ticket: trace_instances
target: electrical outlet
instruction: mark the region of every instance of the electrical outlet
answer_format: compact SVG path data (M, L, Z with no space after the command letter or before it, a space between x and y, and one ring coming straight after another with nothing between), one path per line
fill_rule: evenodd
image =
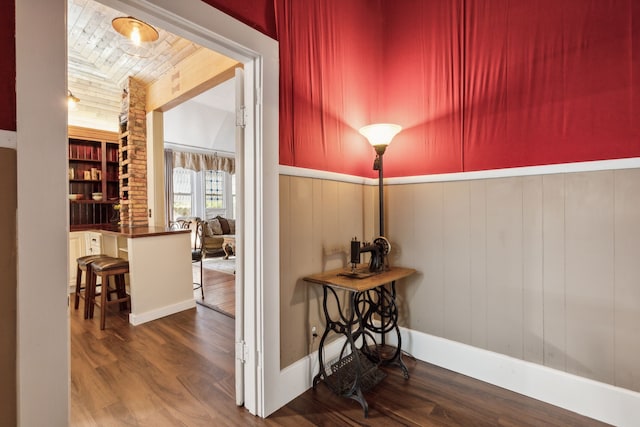
M311 331L312 337L314 338L318 336L317 332L317 328L316 326L312 326Z

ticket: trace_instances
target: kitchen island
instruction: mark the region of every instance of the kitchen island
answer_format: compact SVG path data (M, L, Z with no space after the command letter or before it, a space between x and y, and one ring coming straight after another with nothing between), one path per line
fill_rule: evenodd
M189 230L173 230L163 227L141 226L139 227L117 227L99 230L102 235L102 252L111 256L129 259L129 275L128 288L131 299L131 311L128 322L137 325L195 307L193 291L193 277L191 259L191 242Z

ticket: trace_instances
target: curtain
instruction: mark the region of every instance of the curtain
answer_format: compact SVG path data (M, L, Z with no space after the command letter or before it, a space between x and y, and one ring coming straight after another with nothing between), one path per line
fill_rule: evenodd
M173 151L169 149L164 150L165 186L165 216L167 224L173 221L173 171L174 167L173 162Z
M217 154L187 152L173 151L172 159L173 167L179 167L196 171L196 172L206 170L217 170L224 171L230 174L235 174L235 159L227 157L218 156Z
M380 49L381 44L380 1L360 0L327 0L319 1L275 0L275 5L280 57L280 153L280 164L364 176L376 176L370 167L376 155L365 138L357 132L361 126L385 120L376 114L381 89L379 84L383 61Z
M463 121L461 73L463 63L461 37L463 0L434 1L418 0L396 0L385 4L385 24L384 50L386 57L380 88L383 92L385 120L402 125L404 129L393 139L384 156L384 172L386 177L444 173L460 171L463 165L463 155L460 141Z
M600 0L541 0L526 2L519 0L464 0L464 65L462 85L464 93L463 146L465 171L630 157L640 155L640 137L638 121L640 87L638 54L640 11L635 0L604 1Z
M404 126L385 153L385 177L408 176L633 157L640 156L640 18L640 0L537 0L531 3L520 0L348 0L274 0L280 55L280 164L370 177L374 152L357 130L363 125L378 122L392 122Z

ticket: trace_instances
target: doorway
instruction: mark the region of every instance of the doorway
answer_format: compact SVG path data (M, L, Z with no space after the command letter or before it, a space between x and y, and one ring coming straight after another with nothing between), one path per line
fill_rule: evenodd
M68 324L66 299L61 302L59 294L67 291L66 252L59 249L67 245L68 219L66 173L54 174L48 181L48 192L35 200L30 195L41 194L42 183L35 171L66 170L66 105L59 99L65 94L65 36L60 33L66 10L65 1L43 4L36 0L27 0L16 3L17 129L19 199L18 218L18 295L18 360L19 418L26 424L66 423L69 394L64 392L68 378ZM278 262L277 165L277 66L278 60L277 43L198 0L181 2L132 0L124 1L104 1L109 6L140 17L181 35L195 38L198 43L242 60L250 83L247 132L252 142L245 147L247 163L244 168L246 206L244 266L245 280L252 284L244 298L247 316L244 341L246 359L244 364L246 392L245 405L250 412L264 416L273 410L261 391L272 381L263 375L278 366L271 343L280 343L277 334L277 313L263 313L262 305L278 306ZM46 268L34 269L28 262L29 254L41 251L52 254ZM39 317L42 312L50 313L44 326ZM40 211L44 203L49 207L45 220ZM42 343L47 343L47 352L41 351ZM262 331L265 337L257 335L256 330ZM44 54L33 56L34 50Z
M236 129L234 113L244 102L241 98L234 101L236 74L229 80L229 73L238 62L197 44L186 33L184 38L170 33L150 19L160 35L158 42L135 44L111 29L111 20L128 14L108 6L108 1L92 0L78 2L69 0L68 65L69 73L68 84L74 92L88 103L88 108L80 104L69 112L69 125L84 125L90 128L95 128L87 117L106 117L96 121L96 127L112 125L111 131L117 129L119 113L99 104L106 98L114 99L117 106L124 86L123 99L128 99L126 92L146 87L147 115L147 192L150 226L165 226L178 215L190 218L198 217L205 221L205 230L210 231L209 223L218 220L211 218L211 211L223 215L226 227L233 223L234 247L236 222L231 197L215 198L226 193L222 187L231 190L232 175L211 165L207 170L200 167L205 156L220 155L232 158L242 171L244 138L232 137L230 143L217 144L213 134L217 120L226 133L244 135L243 129ZM232 307L225 314L234 317L236 309L235 294L243 295L242 271L236 272L235 264L223 283L233 299L225 304L215 304L213 289L203 292L210 284L211 261L206 257L201 262L204 272L194 283L201 283L202 301L195 295L196 301L209 308ZM244 405L243 369L240 365L236 377L236 404ZM174 163L175 156L166 157L167 141L172 152L177 152L192 159L184 170ZM239 189L237 204L241 211L244 206L242 184L234 187ZM244 331L237 327L235 342L244 342ZM190 199L188 209L180 203L179 195ZM237 237L242 237L242 215L239 216ZM165 185L166 176L174 184L168 194ZM242 263L242 252L236 250L232 257ZM204 67L206 63L208 70L201 72L192 72L194 66ZM132 90L127 82L131 76L136 80ZM186 186L180 185L181 177L188 177ZM95 96L92 92L101 90L107 94ZM162 199L171 205L163 210ZM166 168L157 168L163 158ZM94 46L99 53L86 52ZM204 253L215 252L215 248L208 248ZM210 255L225 256L227 251ZM182 89L181 84L194 86ZM240 304L240 317L244 307ZM226 167L230 162L222 162ZM241 77L238 82L245 83Z

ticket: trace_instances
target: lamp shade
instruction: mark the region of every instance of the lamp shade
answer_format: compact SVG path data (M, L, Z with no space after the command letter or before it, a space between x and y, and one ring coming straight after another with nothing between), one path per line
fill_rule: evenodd
M373 124L362 127L359 131L362 135L366 137L371 145L374 146L384 145L385 146L389 144L395 136L397 134L402 130L401 126L395 124L383 123L378 124Z

